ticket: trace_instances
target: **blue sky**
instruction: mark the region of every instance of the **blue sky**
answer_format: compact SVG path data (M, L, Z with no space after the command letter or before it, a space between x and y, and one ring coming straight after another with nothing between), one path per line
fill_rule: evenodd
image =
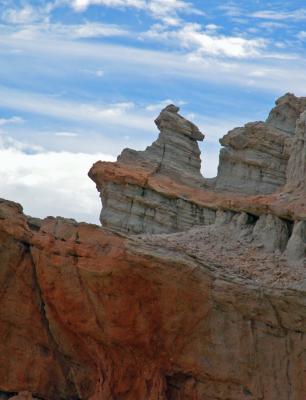
M306 7L304 1L274 1L126 0L74 0L32 1L1 0L0 8L0 196L22 203L27 213L37 216L60 215L97 223L100 205L94 185L87 177L87 172L93 162L99 159L113 160L124 147L143 149L153 141L157 134L153 121L162 107L171 102L181 106L181 113L196 122L207 136L201 146L203 162L203 175L210 177L216 174L219 149L218 139L230 129L249 121L265 119L276 98L288 91L300 95L306 94Z

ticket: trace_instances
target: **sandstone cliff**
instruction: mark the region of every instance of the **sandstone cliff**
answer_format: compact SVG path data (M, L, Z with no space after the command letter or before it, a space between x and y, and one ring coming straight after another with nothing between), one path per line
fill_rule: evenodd
M221 142L231 150L228 158L220 156L219 174L215 181L205 180L200 173L201 161L197 142L205 137L197 127L178 114L179 109L172 105L163 110L156 121L160 134L156 142L142 152L124 150L116 163L97 162L89 173L101 194L103 205L100 227L61 218L36 219L25 216L18 204L0 199L0 399L7 399L19 393L18 400L41 399L146 400L306 400L306 283L305 122L305 99L286 94L277 103L266 122L250 124L229 133ZM222 184L230 164L235 166L225 188ZM260 164L262 175L256 174Z

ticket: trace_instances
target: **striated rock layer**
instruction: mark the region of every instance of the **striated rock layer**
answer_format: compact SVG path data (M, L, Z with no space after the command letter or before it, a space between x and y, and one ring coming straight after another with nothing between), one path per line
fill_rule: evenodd
M162 177L167 179L170 189L172 182L179 182L184 185L195 188L202 188L207 184L200 172L201 166L200 151L197 141L202 141L204 136L195 125L179 115L177 107L170 105L163 110L155 122L160 131L158 139L144 151L137 151L126 148L119 157L116 164L110 164L99 162L95 164L89 173L90 177L95 181L100 192L103 205L100 219L103 226L123 232L137 233L146 232L154 233L171 232L188 229L192 226L198 224L211 224L214 220L215 214L213 210L203 208L191 203L182 196L181 198L170 198L150 187L149 180L155 177ZM129 177L129 169L136 178L123 186L120 178L125 179ZM103 170L110 166L110 172L109 181L105 176L109 173ZM118 176L118 181L114 175Z
M295 139L296 124L302 112L306 110L306 98L303 97L299 98L291 94L287 94L276 101L276 106L272 109L266 122L247 123L243 128L236 128L223 137L220 142L223 147L220 153L220 159L216 187L221 190L236 191L250 195L265 194L273 193L280 187L286 183L286 173L288 161L290 153L290 145Z
M101 215L102 227L60 218L37 219L25 216L18 204L0 199L0 399L29 400L33 398L45 400L264 400L306 400L306 283L305 118L305 99L286 94L277 103L266 122L250 124L232 131L221 140L227 149L221 152L219 173L215 181L202 178L198 141L205 138L196 126L179 115L177 106L169 105L155 121L161 133L155 143L142 152L124 150L116 163L97 162L89 172L101 194L103 209Z
M24 216L20 207L13 203L0 201L0 279L1 283L0 332L0 390L7 393L26 391L41 399L160 400L198 399L219 400L259 399L280 400L304 400L306 391L306 282L296 269L287 268L280 257L278 270L274 271L276 256L264 257L261 249L246 242L251 229L250 223L242 213L234 219L219 213L216 226L203 228L175 235L162 235L125 238L92 225L79 224L71 220L48 218L36 226ZM248 261L251 255L254 261L251 266Z
M294 185L294 190L305 178L305 124L299 113L303 111L306 103L305 98L298 98L293 95L287 94L277 101L266 122L249 123L243 128L237 128L229 132L220 142L226 147L221 149L217 180L206 180L200 176L200 161L197 140L203 139L197 128L177 114L177 108L170 106L163 110L157 120L161 133L158 140L143 152L124 150L116 163L98 162L92 167L89 173L101 195L103 205L101 220L103 226L121 232L137 234L142 233L169 233L183 231L197 225L209 225L214 223L217 209L247 212L257 217L263 216L270 213L289 222L306 219L306 208L303 194L289 194L288 186ZM183 151L177 152L177 142L181 142ZM166 152L163 159L162 143L166 143ZM284 121L284 129L280 129L280 121ZM185 126L189 126L188 135Z

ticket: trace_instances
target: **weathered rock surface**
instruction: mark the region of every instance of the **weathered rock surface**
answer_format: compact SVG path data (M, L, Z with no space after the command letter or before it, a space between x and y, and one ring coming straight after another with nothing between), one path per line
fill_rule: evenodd
M241 232L242 225L247 237L252 234L246 214L223 219L223 225L211 226L173 235L161 235L125 238L92 225L78 224L71 220L49 218L43 221L39 230L29 228L28 220L16 204L2 201L0 205L0 279L1 283L0 312L0 388L3 392L14 393L27 390L39 399L163 400L195 399L224 400L254 399L285 400L304 400L306 391L306 295L306 282L301 279L301 270L288 268L281 259L276 272L273 257L264 258L262 251L243 239L239 246L235 235ZM247 264L251 256L253 263Z
M216 186L220 190L236 191L242 193L252 195L273 193L286 183L286 175L288 160L291 153L291 143L298 141L297 136L301 136L296 130L297 122L301 115L306 109L306 97L297 97L291 94L287 94L276 101L276 106L272 109L266 122L258 122L246 124L243 128L237 128L231 131L220 140L222 146ZM303 151L299 142L297 145L300 153ZM288 169L294 168L293 166Z
M266 121L267 124L272 126L278 129L286 132L292 135L294 135L296 127L296 123L301 113L305 111L306 107L306 97L296 97L294 94L288 93L276 100L276 105L271 111Z
M296 131L291 148L291 155L289 161L287 172L287 188L297 190L302 189L306 190L306 112L303 112L297 122Z
M272 193L285 184L286 180L286 171L289 154L285 151L288 138L288 134L262 122L246 124L243 128L237 128L231 131L219 141L223 147L220 152L220 159L216 187L217 189L222 190L234 191L251 195Z
M155 123L160 131L158 139L144 151L137 151L130 149L125 149L118 158L118 163L134 165L136 163L143 164L150 170L152 174L162 174L170 177L175 180L186 183L191 186L204 185L204 180L200 172L201 166L200 151L197 141L203 141L204 136L195 125L178 114L179 108L173 105L170 105L162 110Z
M124 150L116 163L97 162L89 173L101 194L103 205L100 227L61 218L38 219L25 216L18 204L0 199L0 398L66 400L306 400L306 275L305 124L304 99L287 95L281 98L265 123L248 124L229 133L223 140L229 152L228 165L240 154L240 174L235 172L224 189L219 187L223 164L220 168L216 186L201 176L198 142L203 136L196 127L178 114L178 109L172 105L163 110L156 123L160 130L159 139L143 152ZM263 172L260 177L252 173L260 167ZM250 195L258 185L260 195ZM245 184L247 173L251 183ZM247 186L240 189L239 182Z
M214 224L217 209L248 213L258 217L262 215L271 214L289 221L306 219L306 210L303 194L289 193L287 189L282 192L280 188L305 177L305 139L305 126L300 122L294 135L296 122L305 106L306 99L287 94L278 100L267 121L247 124L244 128L237 128L229 132L221 141L224 146L220 154L220 164L215 186L201 177L199 151L196 141L204 138L196 127L178 115L175 106L168 106L157 119L157 124L161 131L159 139L143 153L125 149L116 163L96 162L88 174L95 182L100 193L103 205L101 220L103 226L121 232L138 234L143 233L171 233L188 229L194 226ZM285 129L279 129L280 121L284 121ZM168 155L162 156L165 143ZM183 143L181 147L176 145L179 142ZM193 161L189 162L190 156Z
M101 169L107 164L99 162L94 165L89 174L96 183L101 195L103 206L100 219L103 225L121 232L134 233L147 232L151 233L174 232L188 229L194 225L206 225L214 222L215 214L213 210L200 207L183 198L170 198L149 188L147 182L150 177L165 177L171 182L179 182L190 187L204 187L206 183L200 172L201 166L200 151L197 142L203 140L204 136L193 123L189 122L178 114L178 108L173 105L169 105L160 114L155 122L160 131L158 139L144 151L137 151L126 148L119 157L116 166L122 169L124 176L128 175L127 171L131 168L140 170L143 176L143 183L134 185L128 184L123 186L115 180L106 181L101 174Z

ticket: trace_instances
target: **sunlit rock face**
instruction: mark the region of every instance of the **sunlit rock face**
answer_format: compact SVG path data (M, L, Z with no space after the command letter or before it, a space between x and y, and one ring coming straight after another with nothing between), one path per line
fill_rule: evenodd
M222 140L229 157L221 152L219 173L216 180L206 180L200 174L201 160L197 142L205 138L195 125L180 116L175 105L167 106L156 120L160 133L156 142L142 152L124 150L116 163L97 162L89 172L102 197L101 227L58 217L41 220L24 215L20 205L0 198L0 399L82 400L306 400L306 280L305 113L299 113L305 100L286 95L278 101L267 122L247 124L228 133ZM226 182L227 173L238 156L241 174L234 169ZM254 172L260 163L263 172L260 178ZM279 127L280 121L285 121L286 130Z

